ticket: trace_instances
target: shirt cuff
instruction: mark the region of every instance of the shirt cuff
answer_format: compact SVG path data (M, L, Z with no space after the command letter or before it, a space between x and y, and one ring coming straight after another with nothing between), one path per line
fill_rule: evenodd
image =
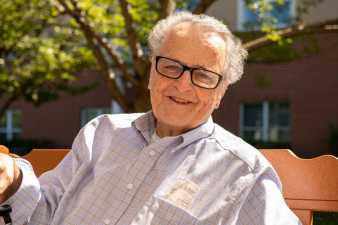
M40 185L38 179L35 174L29 162L24 159L20 158L15 158L16 163L20 169L22 173L22 181L19 188L15 194L13 195L2 204L3 205L7 204L11 206L12 210L10 215L12 219L14 225L19 225L24 224L28 221L31 216L37 205L41 195L40 190Z

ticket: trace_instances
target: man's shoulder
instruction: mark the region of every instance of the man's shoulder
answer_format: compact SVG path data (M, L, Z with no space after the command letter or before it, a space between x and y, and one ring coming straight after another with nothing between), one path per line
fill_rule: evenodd
M214 138L218 145L223 149L232 153L236 157L240 160L247 164L251 171L252 170L263 169L263 167L270 167L270 163L266 159L260 152L260 151L245 141L241 138L228 131L220 126L216 124L215 127L215 131L211 137Z
M122 114L104 114L97 117L90 121L87 125L92 125L96 127L101 126L107 126L107 125L111 126L115 128L119 128L130 127L133 121L134 121L141 116L145 114L143 113L124 113Z

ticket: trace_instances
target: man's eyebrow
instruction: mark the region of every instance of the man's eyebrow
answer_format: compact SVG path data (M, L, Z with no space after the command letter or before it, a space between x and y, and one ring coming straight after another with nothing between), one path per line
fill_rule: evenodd
M189 65L186 63L179 60L174 59L174 61L178 62L183 65L188 66L192 68L204 69L205 70L210 70L206 65L202 65L196 64Z
M191 67L196 68L198 68L208 70L206 65L202 65L195 64L191 65Z

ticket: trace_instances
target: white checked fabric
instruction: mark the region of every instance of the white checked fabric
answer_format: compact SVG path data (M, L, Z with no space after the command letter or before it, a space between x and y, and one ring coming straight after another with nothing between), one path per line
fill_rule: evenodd
M180 136L162 138L154 142L150 142L154 129L154 117L150 112L145 114L104 115L93 120L80 131L73 144L72 150L60 164L53 170L44 174L37 180L28 162L20 159L18 163L23 173L23 182L17 193L4 203L12 205L13 211L11 215L15 225L187 225L295 225L301 223L286 205L281 193L279 179L269 163L257 150L215 124L211 118L203 125Z

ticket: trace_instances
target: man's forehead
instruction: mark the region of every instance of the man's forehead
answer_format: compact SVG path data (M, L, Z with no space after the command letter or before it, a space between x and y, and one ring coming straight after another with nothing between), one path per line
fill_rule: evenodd
M169 37L170 38L166 40L172 41L169 39L176 38L183 38L188 39L199 40L204 43L202 44L204 45L208 45L213 48L222 48L222 50L225 50L225 41L221 35L221 34L214 30L209 27L203 26L200 25L195 23L189 22L183 22L174 26L169 32L167 37Z
M213 59L221 63L224 59L224 55L226 51L226 45L224 40L222 36L214 30L209 27L202 26L198 24L189 22L183 22L176 25L169 31L161 49L162 54L164 54L169 57L174 57L178 55L185 55L189 52L197 58L203 58L204 61L198 60L198 66L207 67L214 64L216 62L210 59ZM195 66L194 63L189 66ZM198 55L202 56L204 57L199 57ZM204 60L209 58L210 60Z

